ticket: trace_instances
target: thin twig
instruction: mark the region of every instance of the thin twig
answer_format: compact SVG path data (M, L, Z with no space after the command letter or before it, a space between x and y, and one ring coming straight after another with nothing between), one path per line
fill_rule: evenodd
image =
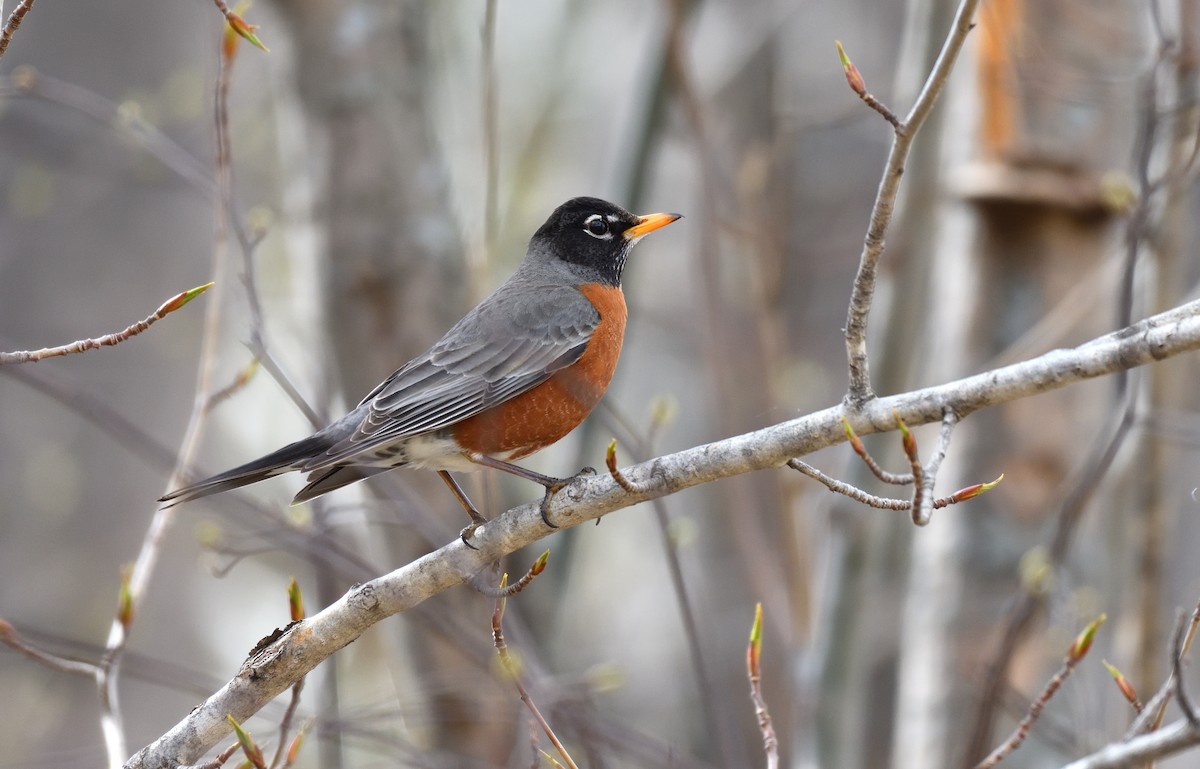
M913 477L911 473L902 474L889 472L881 466L866 449L864 444L854 431L848 420L842 416L843 427L851 447L876 478L885 483L893 485L908 485L913 483Z
M913 520L916 525L921 526L927 525L931 519L934 506L934 488L940 467L946 456L957 417L953 410L945 409L938 441L929 462L923 466L919 482L914 477L914 484L922 489L919 496L914 496Z
M114 346L142 333L159 320L182 307L196 297L208 290L214 284L210 283L179 293L160 305L156 311L144 319L133 324L121 331L94 338L85 339L61 346L31 351L0 352L0 365L34 362L49 358L99 349L106 346Z
M873 508L888 510L911 510L914 502L910 499L889 498L873 495L848 483L835 479L816 468L798 459L793 458L787 461L786 465L818 481L834 492ZM992 489L1003 479L1002 475L993 481L966 487L949 496L933 500L931 507L936 510L950 505L970 500Z
M240 749L240 743L235 741L227 748L212 760L200 766L199 769L219 769Z
M667 506L663 499L655 498L651 502L675 599L679 611L701 708L720 755L731 754L731 736L726 733L733 714L720 712L726 708L726 699L719 696L712 683L713 679L701 641L705 636L701 631L681 561L677 538L672 534ZM655 455L654 438L670 418L670 408L653 407L650 423L643 435L622 412L604 400L600 404L616 424L623 429L637 459L643 459ZM619 469L613 478L626 493L644 484L634 484ZM616 463L615 448L613 444L613 458L609 468L611 472ZM650 475L662 479L662 473L654 469ZM627 482L623 486L617 476Z
M156 158L169 170L207 198L215 198L215 186L206 167L201 161L155 126L140 117L136 111L125 109L119 104L77 85L39 72L30 65L20 65L8 76L0 76L0 96L36 98L75 111L132 139L141 148Z
M271 769L277 769L286 755L288 744L288 738L293 720L299 704L306 678L303 678L292 687L290 700L279 727L279 740L270 765Z
M10 15L0 31L0 57L4 54L13 36L23 20L26 14L33 4L34 0L21 0Z
M862 75L846 53L840 41L835 42L847 81L852 90L871 108L877 112L889 122L897 132L904 130L904 127L895 113L872 94L868 92Z
M880 497L869 493L850 484L831 477L814 467L798 459L793 458L786 463L789 467L823 484L829 489L850 499L873 508L888 510L908 510L912 508L912 500Z
M870 218L848 308L845 335L849 374L849 384L844 403L853 410L859 410L865 402L875 397L871 386L867 350L867 324L875 289L878 264L884 249L886 233L890 225L901 180L913 140L927 117L946 82L973 24L972 20L979 0L962 0L956 12L952 26L928 78L902 125L894 130L892 144Z
M1123 739L1128 740L1155 730L1160 726L1168 704L1176 689L1176 665L1172 662L1171 672L1155 694L1149 700L1125 733ZM1200 603L1193 609L1180 650L1172 649L1173 660L1186 655L1190 649L1198 628L1200 628Z
M259 368L260 362L258 358L253 358L250 363L237 374L230 383L209 395L204 405L205 411L210 411L243 389L250 381Z
M1028 711L1008 738L990 754L976 765L975 769L991 769L997 765L1022 744L1047 703L1073 671L1075 667L1086 655L1090 649L1097 629L1106 619L1105 615L1101 615L1084 629L1072 644L1060 668L1048 682L1041 693L1031 704Z
M473 589L489 597L498 599L511 597L522 591L538 576L545 570L549 555L549 550L545 550L520 579L513 583L500 587L495 587L476 577L468 581Z
M91 663L71 659L52 654L39 649L25 641L7 621L0 619L0 642L31 659L51 669L72 674L76 674L94 678L99 668Z
M1187 641L1189 622L1187 615L1180 611L1177 618L1176 628L1173 635L1172 652L1172 675L1175 681L1174 688L1175 696L1180 709L1191 726L1195 729L1200 729L1200 722L1187 690L1183 675L1183 663L1185 655L1185 645ZM1198 613L1193 612L1193 624Z
M1048 561L1051 569L1058 569L1065 563L1074 534L1093 494L1099 486L1099 481L1110 469L1133 426L1137 399L1135 387L1126 390L1123 402L1118 402L1112 411L1110 424L1098 433L1100 437L1092 441L1091 453L1081 465L1055 517L1055 529L1050 541ZM1022 639L1027 635L1044 600L1043 593L1026 590L1019 596L1006 621L1004 631L995 651L991 655L978 696L964 763L982 756L991 744L991 731L996 709L1002 700L1001 693L1005 689L1010 664Z
M193 406L174 468L167 483L168 490L177 487L194 458L207 421L206 404L213 389L212 384L221 317L221 300L219 295L207 304ZM118 684L120 669L131 625L118 616L111 625L97 681L102 707L102 724L110 768L121 767L127 755L118 702ZM137 557L129 572L124 588L131 611L140 604L158 563L162 542L174 519L173 508L160 506L156 510L147 528ZM225 273L227 246L227 230L223 224L225 207L217 204L217 222L212 271L215 281L219 282ZM228 63L225 56L219 56L218 81L228 77ZM228 92L218 84L218 101Z
M632 494L639 494L647 492L653 486L654 476L644 482L636 483L628 479L618 467L616 453L616 440L612 439L606 451L606 466L615 482L626 492Z
M555 747L570 769L579 769L571 757L539 710L521 681L518 666L509 654L502 627L502 621L507 599L502 597L497 599L492 618L492 627L494 643L503 667L518 690L520 698L549 740ZM506 578L501 580L500 586L501 590L506 588Z
M762 602L756 604L755 615L747 648L747 671L752 702L755 708L755 715L762 736L767 769L777 769L779 764L778 741L765 699L762 694L761 683L762 617Z

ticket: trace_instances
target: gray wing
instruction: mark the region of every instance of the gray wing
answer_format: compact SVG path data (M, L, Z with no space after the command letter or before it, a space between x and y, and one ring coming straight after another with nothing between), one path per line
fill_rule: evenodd
M546 381L552 374L578 360L601 319L595 308L576 288L558 285L539 285L521 281L506 283L453 327L439 342L390 376L373 391L351 413L327 429L334 442L327 451L306 463L302 469L308 472L340 463L401 438L441 429L512 398Z

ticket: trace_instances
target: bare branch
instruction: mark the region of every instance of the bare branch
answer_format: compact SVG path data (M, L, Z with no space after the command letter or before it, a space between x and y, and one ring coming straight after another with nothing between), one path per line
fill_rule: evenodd
M31 351L0 352L0 364L16 364L39 361L48 358L83 352L121 343L143 332L160 319L177 310L213 286L211 282L176 295L165 302L151 315L119 332L108 334L101 337L81 340L62 346Z
M849 386L844 402L852 409L858 409L875 396L871 387L866 345L867 323L875 288L878 263L883 252L887 230L890 225L901 178L913 140L932 108L946 82L971 28L978 0L961 0L950 31L931 72L903 124L895 129L892 143L871 215L849 305L845 333L849 372Z
M237 676L151 745L143 749L125 765L130 769L192 763L230 732L226 714L247 718L334 652L346 646L379 620L405 610L463 581L501 557L549 534L541 518L540 503L529 503L502 514L475 532L473 551L459 539L399 569L355 588L318 614L292 626L279 640L247 661ZM898 413L910 426L941 421L947 407L963 418L973 411L1163 359L1200 348L1200 302L1192 302L1072 349L1057 350L1030 360L935 387L874 400L852 418L858 433L892 430ZM841 406L831 408L753 432L671 454L625 469L625 475L635 484L646 484L637 494L623 490L608 474L582 479L552 501L553 518L566 529L623 508L721 478L785 465L788 460L845 441Z

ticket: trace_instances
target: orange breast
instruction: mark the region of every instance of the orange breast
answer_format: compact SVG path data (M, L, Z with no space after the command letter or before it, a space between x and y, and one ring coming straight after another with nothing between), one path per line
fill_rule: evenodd
M455 439L465 450L500 456L509 460L527 456L559 440L581 423L604 395L614 373L622 346L627 312L621 288L599 284L585 284L578 288L599 312L600 320L583 354L575 364L557 372L542 384L496 407L462 421L452 428Z

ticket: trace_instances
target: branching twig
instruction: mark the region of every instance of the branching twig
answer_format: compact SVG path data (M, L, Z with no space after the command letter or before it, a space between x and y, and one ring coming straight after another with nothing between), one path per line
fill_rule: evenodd
M871 494L850 484L831 477L814 467L798 459L791 459L787 461L788 466L820 482L832 491L843 495L855 501L873 508L888 510L911 510L914 500L882 497ZM994 488L1005 477L1002 475L991 482L976 484L964 488L949 496L934 499L931 505L932 509L940 509L950 505L970 500Z
M878 262L883 252L887 230L890 225L901 178L913 140L927 117L946 82L970 30L978 0L961 0L950 31L933 67L909 113L901 124L894 126L893 140L871 215L849 304L845 332L850 384L844 402L853 412L875 396L871 387L867 352L867 322L874 294Z
M914 488L913 523L919 526L927 525L931 519L934 506L934 488L938 472L947 452L957 417L952 409L945 409L943 416L942 425L934 452L927 465L920 466L917 459L914 439L912 460L921 468L919 473L914 467Z
M196 297L208 290L214 284L210 283L179 293L165 302L151 315L119 332L108 334L100 337L81 340L62 346L31 351L0 352L0 364L16 364L39 361L48 358L94 350L106 346L113 346L142 333L159 320L182 307Z
M1155 694L1150 699L1123 736L1126 740L1152 731L1160 725L1168 704L1175 691L1175 665L1172 661L1171 672ZM1197 630L1200 626L1200 602L1193 610L1180 650L1172 649L1172 658L1176 659L1187 654L1195 637Z
M976 765L975 769L991 769L996 766L1021 745L1046 704L1090 649L1097 629L1106 619L1106 615L1101 615L1084 629L1073 642L1060 668L1048 682L1041 693L1032 703L1027 713L1018 724L1009 738L982 761Z
M898 132L904 130L904 127L893 111L867 90L863 77L846 53L840 41L835 41L840 60L849 86L867 105L882 115L893 127Z
M885 483L896 485L908 485L913 483L913 477L911 473L903 474L893 473L882 468L866 449L864 444L854 431L848 420L843 417L842 424L848 440L852 448L876 478Z

